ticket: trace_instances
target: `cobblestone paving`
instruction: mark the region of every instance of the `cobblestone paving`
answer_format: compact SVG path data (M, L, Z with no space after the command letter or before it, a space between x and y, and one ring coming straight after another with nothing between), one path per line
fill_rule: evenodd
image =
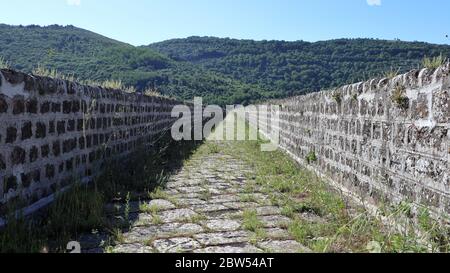
M129 210L134 220L129 230L124 232L119 244L109 248L108 252L121 253L178 253L183 252L206 253L242 253L277 252L288 253L309 252L306 248L291 237L286 229L290 219L282 215L280 208L271 205L267 196L256 186L248 187L248 177L252 177L252 171L245 163L230 156L219 153L215 153L204 156L195 157L177 174L171 177L163 194L164 198L148 201L144 204L136 202L129 205ZM264 236L258 236L244 227L244 214L246 210L255 212L261 224ZM89 248L87 243L82 243L85 252L101 252L103 249Z

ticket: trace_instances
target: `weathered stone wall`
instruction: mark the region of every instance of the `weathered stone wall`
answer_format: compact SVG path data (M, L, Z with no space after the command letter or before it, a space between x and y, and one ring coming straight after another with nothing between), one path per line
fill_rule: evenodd
M70 185L76 179L90 178L97 173L102 161L110 157L124 155L132 151L139 145L152 143L161 132L170 128L175 119L171 117L172 106L181 103L174 100L137 94L130 94L117 90L106 90L99 87L89 87L66 81L28 75L10 70L0 70L0 208L14 200L25 201L29 212L49 202L57 191Z
M346 86L332 90L271 102L274 105L281 105L280 123L280 146L300 162L306 165L308 154L310 159L315 155L318 160L308 164L320 174L352 193L356 193L368 201L379 202L389 201L395 203L406 201L427 206L439 214L450 214L450 135L449 131L450 109L450 68L448 64L436 70L424 69L410 72L391 79L376 79ZM254 114L250 119L254 120Z

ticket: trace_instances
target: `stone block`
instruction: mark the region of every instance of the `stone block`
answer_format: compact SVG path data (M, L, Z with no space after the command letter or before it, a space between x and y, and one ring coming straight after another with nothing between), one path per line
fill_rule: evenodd
M24 164L25 162L26 151L22 148L17 146L15 147L14 147L12 152L11 155L11 161L13 165L15 165Z

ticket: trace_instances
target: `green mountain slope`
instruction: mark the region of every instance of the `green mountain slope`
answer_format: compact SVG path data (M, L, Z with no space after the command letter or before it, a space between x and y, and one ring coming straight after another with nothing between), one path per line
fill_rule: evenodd
M171 40L146 46L137 47L105 37L89 31L71 26L64 27L56 25L46 27L32 26L12 26L0 24L0 56L11 62L13 68L29 72L39 65L54 69L64 74L73 75L78 78L100 81L111 79L119 80L128 85L133 85L140 91L148 88L155 89L164 94L190 100L195 96L202 96L206 103L224 104L249 103L259 100L289 96L345 84L381 75L392 67L404 70L418 67L424 56L450 55L450 46L426 44L426 43L360 39L352 40L336 40L313 43L305 42L261 41L226 39L207 37L194 37Z
M174 60L187 62L198 65L208 70L224 74L246 83L256 84L281 96L297 94L345 84L383 75L392 68L400 68L400 72L419 67L424 56L436 56L440 54L450 57L450 46L423 43L366 39L343 39L312 43L300 41L296 42L239 40L233 39L222 39L210 37L191 37L184 39L174 39L150 45L149 47L167 55Z
M203 96L208 103L230 104L240 102L247 102L252 98L260 98L269 97L270 93L252 85L243 83L230 77L216 72L208 71L199 66L174 61L168 57L149 48L134 46L107 38L89 31L71 26L64 27L55 25L46 27L32 26L16 26L0 25L0 56L11 62L13 68L29 72L39 65L49 68L56 69L61 73L74 76L81 79L89 79L99 81L111 79L122 80L125 84L135 86L139 90L150 88L155 89L164 94L178 97L184 99L191 99L195 96Z
M30 71L39 64L56 68L62 72L69 74L73 73L82 78L99 79L108 78L120 71L138 70L149 71L156 69L169 68L173 62L168 58L151 50L142 48L138 49L130 45L113 40L91 32L71 26L65 27L56 26L42 27L35 26L21 27L0 25L0 54L5 58L11 61L16 68L21 70Z

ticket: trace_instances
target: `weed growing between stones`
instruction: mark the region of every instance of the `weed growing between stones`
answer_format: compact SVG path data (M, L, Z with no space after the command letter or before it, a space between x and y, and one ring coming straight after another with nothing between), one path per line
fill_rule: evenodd
M404 110L408 109L409 107L409 99L406 95L406 89L404 86L400 85L396 85L396 87L395 87L391 97L392 101L400 108Z
M157 187L154 191L150 191L149 194L149 198L152 199L166 199L168 198L168 194L166 192L165 193L161 187Z
M243 214L243 226L245 230L251 231L256 233L258 230L263 228L264 226L262 222L258 219L257 212L253 210L245 210Z
M339 93L334 93L332 96L335 101L337 104L341 104L342 100L342 95Z
M308 153L306 157L306 160L308 163L309 164L313 163L317 161L317 157L314 151L312 151Z
M205 190L201 192L199 199L205 201L207 201L211 199L212 195L210 191L208 190L210 189L205 189Z

